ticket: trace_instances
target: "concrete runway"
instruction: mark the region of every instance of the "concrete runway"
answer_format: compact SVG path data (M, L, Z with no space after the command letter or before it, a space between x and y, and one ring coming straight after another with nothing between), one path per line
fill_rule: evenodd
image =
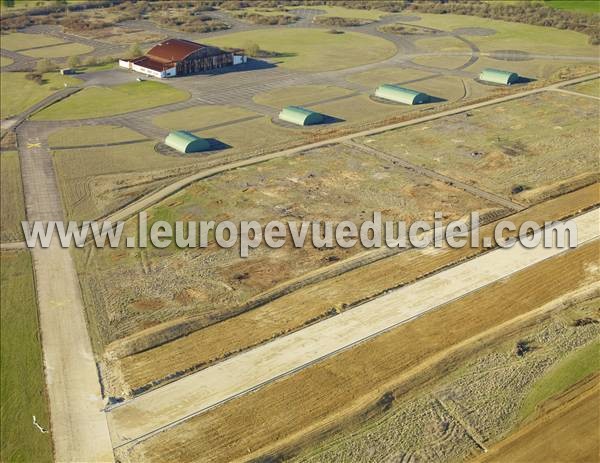
M543 261L568 251L567 249L537 247L530 250L518 244L509 249L497 249L410 285L398 289L341 314L239 354L210 367L137 397L114 408L107 414L113 443L116 447L142 440L191 417L309 366L342 350L346 349L441 306ZM578 230L578 246L599 238L600 209L595 209L574 219Z
M69 249L61 248L56 237L47 250L39 247L32 250L32 254L38 305L46 381L49 400L55 459L59 462L110 462L114 460L95 361L86 324L84 308L75 267ZM34 129L28 130L26 126L18 135L21 168L28 221L63 220L63 214L59 192L50 152L44 139L38 138L39 133Z

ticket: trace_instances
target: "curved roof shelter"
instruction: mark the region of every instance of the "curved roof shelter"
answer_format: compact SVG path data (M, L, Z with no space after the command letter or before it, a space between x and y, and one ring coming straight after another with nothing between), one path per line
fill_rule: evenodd
M210 148L210 143L205 139L196 136L186 131L174 131L169 133L165 140L166 145L182 153L189 153L205 151Z
M319 113L311 111L301 107L295 106L288 106L283 109L279 114L279 119L288 122L299 125L308 125L319 124L323 122L323 115Z
M168 39L156 45L149 50L145 55L161 62L170 62L181 61L194 52L204 47L205 46L191 41L180 39Z
M505 85L510 85L519 81L519 77L518 73L496 69L488 68L482 71L479 76L479 80L487 82Z
M427 94L410 89L390 84L384 84L377 88L375 95L376 97L400 103L411 105L421 104L429 102L431 98Z

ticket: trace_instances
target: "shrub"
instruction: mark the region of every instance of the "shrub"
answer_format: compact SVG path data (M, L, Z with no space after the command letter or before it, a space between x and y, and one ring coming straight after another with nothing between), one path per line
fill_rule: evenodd
M128 55L129 58L133 58L141 56L143 54L140 45L137 43L133 44L132 44L129 50Z
M51 61L47 59L43 59L39 61L38 60L36 67L36 69L37 73L42 74L49 72L55 71L58 69L57 68L56 64Z
M38 73L30 72L25 75L26 79L34 82L40 85L42 84L43 80L42 74Z
M96 57L95 56L91 56L86 59L85 64L87 66L94 66L98 64L98 61Z
M261 50L260 49L259 45L255 43L249 42L244 47L245 54L252 57L255 57L259 55Z
M68 66L71 68L76 68L80 66L81 62L78 56L70 56L68 60Z
M360 26L371 23L373 21L365 19L352 18L330 17L317 16L314 20L315 23L322 25L342 27L353 27Z

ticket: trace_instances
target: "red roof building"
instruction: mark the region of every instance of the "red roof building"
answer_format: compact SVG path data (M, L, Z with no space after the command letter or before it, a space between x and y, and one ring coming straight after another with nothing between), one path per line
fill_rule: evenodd
M212 46L204 45L183 39L168 39L152 47L144 56L130 60L120 60L119 65L138 72L161 78L200 73L223 67L246 62L246 57L237 51L226 51Z

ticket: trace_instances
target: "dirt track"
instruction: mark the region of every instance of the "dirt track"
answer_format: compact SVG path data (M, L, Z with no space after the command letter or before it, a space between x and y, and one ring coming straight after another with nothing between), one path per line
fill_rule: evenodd
M247 393L341 351L415 318L441 305L460 298L472 292L565 251L561 249L536 247L531 249L515 246L508 250L498 249L411 285L404 287L322 322L240 354L211 367L138 397L115 408L108 414L113 442L117 447L149 436L231 399ZM576 218L579 245L597 238L600 234L597 225L600 211L596 209Z

